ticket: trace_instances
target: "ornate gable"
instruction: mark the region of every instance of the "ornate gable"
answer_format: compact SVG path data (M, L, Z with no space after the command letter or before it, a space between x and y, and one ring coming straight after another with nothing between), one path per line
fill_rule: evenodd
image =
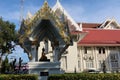
M26 37L27 37L32 34L36 27L40 24L42 20L49 20L52 24L52 26L53 24L55 28L56 27L59 32L60 36L66 41L69 41L70 39L67 35L65 29L65 28L67 25L65 24L68 24L60 20L58 15L56 15L56 13L52 11L52 10L48 5L47 1L45 1L44 5L42 7L35 15L31 17L29 21L27 20L24 21L24 25L20 26L23 27L21 26L26 26L25 34L21 35L21 39L22 37L21 42L23 38L24 39Z
M57 41L60 46L63 46L61 52L62 54L64 50L72 43L72 41L70 33L68 26L68 22L65 21L63 17L63 19L60 19L60 16L51 9L48 5L47 1L45 1L44 4L41 9L37 11L35 15L31 16L28 17L30 17L28 21L28 19L24 20L23 21L21 25L21 27L19 33L19 42L24 49L28 54L29 56L31 51L31 49L30 51L32 45L36 45L36 46L42 41L46 38L52 42L52 43L56 44ZM27 44L28 43L30 44Z
M59 1L60 0L57 0L57 2L53 8L51 9L58 15L62 17L59 17L63 19L64 18L68 24L69 28L71 32L74 31L82 31L82 27L77 24L73 19L62 6Z
M118 23L115 19L108 19L104 22L103 23L100 27L100 28L105 29L120 29L120 25Z

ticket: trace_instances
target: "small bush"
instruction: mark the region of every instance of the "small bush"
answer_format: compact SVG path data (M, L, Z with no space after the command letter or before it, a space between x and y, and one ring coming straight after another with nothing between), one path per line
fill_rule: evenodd
M38 80L38 79L37 75L27 75L29 74L16 75L12 74L14 75L8 75L2 74L4 75L0 75L0 80Z
M120 80L120 74L91 74L87 73L89 74L85 73L81 73L79 74L65 74L53 75L49 76L48 80Z

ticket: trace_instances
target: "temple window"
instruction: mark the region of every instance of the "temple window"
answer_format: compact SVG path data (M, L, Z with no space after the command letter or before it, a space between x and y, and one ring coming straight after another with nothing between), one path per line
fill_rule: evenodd
M98 50L99 54L105 54L105 48L103 47L99 47Z
M84 51L84 53L87 54L87 48L85 46Z
M84 53L86 54L91 53L91 47L84 47Z
M105 54L105 48L102 48L103 54Z
M99 54L101 54L101 48L97 49L99 50Z
M88 68L86 69L93 68L93 61L91 60L87 61L86 62L86 68Z
M112 53L110 54L111 66L113 68L118 68L119 67L118 64L118 60L119 60L118 58L118 54L116 53Z
M118 59L118 54L116 53L111 53L110 56L111 61L117 61Z

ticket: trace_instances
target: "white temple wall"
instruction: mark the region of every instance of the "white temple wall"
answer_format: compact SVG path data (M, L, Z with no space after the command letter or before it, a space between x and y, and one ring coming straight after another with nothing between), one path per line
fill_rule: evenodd
M96 47L92 47L91 45L91 52L89 48L87 55L86 53L85 55L84 48L85 47L80 46L82 47L78 47L78 61L81 62L77 65L81 65L80 66L78 70L80 71L84 71L86 69L92 68L98 70L102 70L102 64L105 59L105 63L106 65L107 71L119 70L120 68L120 48L118 47L109 48L111 47L106 47L102 46L105 48L105 53L103 54L104 53L99 53L98 48ZM88 57L92 55L93 57L93 65L91 62L92 60L88 59L90 58ZM112 55L112 60L111 58Z
M38 62L42 54L42 49L44 46L44 42L43 41L39 43L38 54Z
M66 72L73 72L71 73L78 71L78 61L77 52L78 54L77 49L77 42L73 42L73 46L69 46L68 50L67 48L68 54L66 55L67 59L67 68Z

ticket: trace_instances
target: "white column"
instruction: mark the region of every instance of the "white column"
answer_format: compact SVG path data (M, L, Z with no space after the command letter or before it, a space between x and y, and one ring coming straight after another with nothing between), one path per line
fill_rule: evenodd
M78 53L77 51L78 55L77 53L78 63L78 70L80 73L81 69L81 54L80 56L81 53L80 52L81 50L79 46L77 49Z
M40 58L41 58L42 54L42 49L44 46L44 42L42 40L39 44L38 51L37 50L38 55L37 59L38 57L38 62Z
M106 66L108 71L110 70L110 66L109 63L110 65L109 59L109 55L110 57L109 52L109 48L107 47L105 47L106 52L105 50L105 56Z
M35 62L36 60L37 51L36 50L36 46L34 45L32 45L31 48L32 59L31 62Z
M55 46L54 50L53 51L53 62L58 62L58 55L60 51L58 46Z
M120 50L117 46L118 58L118 69L120 66Z
M110 54L110 50L108 46L107 50L108 56L108 62L109 70L111 71L112 70L111 63Z
M48 54L48 48L49 44L48 46L48 40L46 40L44 41L45 47L45 53Z
M81 46L80 48L80 64L81 62L80 66L82 72L83 70L83 51Z
M97 48L95 46L94 48L93 51L94 49L94 54L95 64L95 68L98 69L98 61L97 52Z
M86 60L84 60L85 55L84 51L84 47L82 47L82 64L83 62L82 66L82 70L86 69Z
M96 68L96 62L94 50L94 47L91 47L92 56L90 57L94 57L93 62L93 68Z

